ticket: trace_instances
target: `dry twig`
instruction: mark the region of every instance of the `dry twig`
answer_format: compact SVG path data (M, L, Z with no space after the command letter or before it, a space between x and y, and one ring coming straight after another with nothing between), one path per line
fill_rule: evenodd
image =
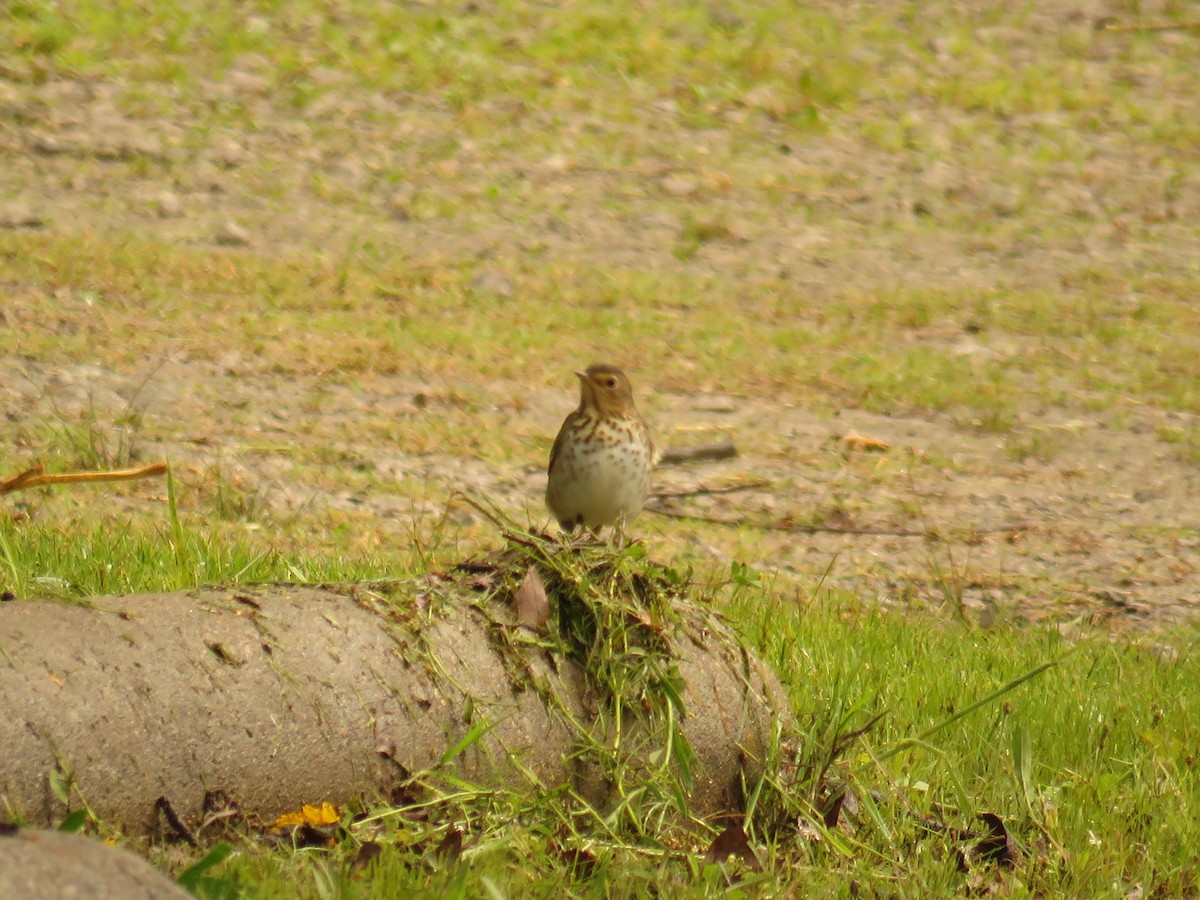
M24 489L45 485L101 482L131 480L164 475L168 472L168 465L165 461L138 468L82 473L47 474L41 464L10 478L0 482L0 494L5 494Z
M705 460L718 460L736 457L738 453L733 441L726 439L717 443L675 448L668 448L663 450L659 459L659 465L670 465Z
M646 506L644 510L669 518L702 521L732 527L750 527L764 530L810 534L820 533L877 536L919 537L934 540L944 540L945 536L937 529L901 529L864 527L858 528L830 525L802 524L783 522L756 522L745 519L716 517L674 511L655 504ZM981 529L972 529L971 535L994 534L1014 534L1028 529L1028 524L1018 523L1013 525Z
M1128 24L1122 23L1112 18L1102 18L1096 22L1096 31L1127 32L1162 32L1180 30L1200 29L1200 20L1172 23L1138 23Z
M750 482L740 483L712 488L702 485L693 489L674 491L655 491L652 496L659 499L676 498L706 495L726 494L750 490L768 486L769 482L762 480Z

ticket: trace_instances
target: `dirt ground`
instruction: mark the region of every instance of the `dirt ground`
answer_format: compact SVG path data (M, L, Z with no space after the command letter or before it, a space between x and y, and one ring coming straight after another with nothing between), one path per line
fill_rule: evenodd
M1135 272L1194 278L1200 201L1197 165L1129 132L1080 134L1054 112L1004 119L1010 136L964 145L954 136L991 114L917 104L901 112L865 104L821 132L797 135L769 115L770 95L730 110L728 128L687 129L666 101L632 126L640 155L631 166L593 164L572 143L571 129L617 129L587 114L563 127L559 150L532 152L464 138L436 155L428 150L461 127L457 114L435 100L369 94L325 70L326 93L300 114L272 99L264 61L250 56L198 90L204 103L240 103L253 130L223 124L193 132L187 111L149 103L131 114L131 85L32 73L14 64L0 71L0 212L0 226L16 234L143 234L185 246L267 253L375 240L421 266L448 259L478 267L478 289L506 296L521 288L517 258L771 277L804 286L814 301L850 284L870 291L920 279L946 287L1084 289L1070 280L1089 270L1118 274L1096 290L1124 290ZM700 391L678 392L647 363L630 374L660 443L673 447L729 435L740 451L735 459L663 468L656 487L665 491L758 480L763 486L735 493L668 499L667 509L747 522L740 530L647 515L637 523L650 542L718 561L749 554L759 569L794 574L798 585L844 585L886 605L929 605L958 595L974 615L1109 617L1117 627L1150 627L1190 620L1200 608L1200 468L1161 437L1163 429L1195 430L1195 416L1136 401L1098 412L1031 405L1019 416L1022 439L1051 451L1014 454L1011 439L940 414L920 418L828 409L796 395L746 396L696 378ZM136 441L143 460L166 454L186 472L211 472L215 465L262 504L263 515L349 521L401 541L415 516L439 516L452 486L480 491L515 513L542 517L543 457L562 417L576 402L570 369L555 362L529 382L430 383L408 374L354 377L278 375L235 346L217 358L180 350L118 367L17 354L0 360L0 403L8 422L0 447L14 470L37 454L45 420L113 422L132 406L139 412ZM521 435L523 453L504 460L405 448L360 435L362 417L470 416ZM1017 355L1021 346L953 324L908 330L897 341L935 345L954 355ZM864 141L851 118L905 114L925 150L899 154ZM764 203L754 187L772 176L813 184L804 209ZM1082 158L1042 165L1034 136L1050 130L1088 147ZM719 236L685 257L678 252L682 224L698 212L720 221ZM977 216L1025 220L1062 219L1062 228L1017 227L981 238L971 224ZM1052 29L1090 29L1090 8L1047 5L1041 15ZM17 298L29 287L8 279L0 323L18 330L33 327ZM423 485L422 499L337 477L347 464L369 480ZM327 447L338 458L325 469L294 465L294 446ZM840 440L851 432L888 442L887 452L848 451ZM1011 38L1016 56L1038 53L1041 31L1034 27ZM67 292L60 326L73 328L89 298ZM1085 65L1099 77L1122 65L1113 52L1097 50ZM384 190L378 175L398 168L412 177ZM481 200L494 183L518 186L494 203ZM535 131L546 124L535 109L522 114L520 127ZM886 533L786 530L788 523ZM24 511L47 516L45 498L22 501ZM155 488L120 500L135 507ZM945 539L928 543L918 535L932 528ZM1010 135L1029 128L1029 146ZM433 216L440 203L458 212Z
M655 488L665 493L709 486L763 482L754 490L662 500L668 510L751 523L744 531L696 527L647 512L635 528L650 540L719 562L738 556L747 539L760 572L784 571L815 590L820 579L893 606L934 606L957 595L974 615L1111 618L1116 626L1148 626L1188 620L1200 605L1200 526L1194 506L1180 499L1200 496L1200 475L1156 436L1164 414L1149 410L1120 431L1086 418L1036 417L1026 425L1049 432L1060 449L1051 461L1012 459L1002 438L962 428L942 419L897 418L848 410L831 419L792 404L777 410L776 431L764 428L764 403L738 396L657 394L653 424L662 444L679 447L730 435L740 451L734 459L662 467ZM402 541L416 516L440 516L452 485L490 497L511 512L545 522L540 500L545 475L541 458L505 462L412 452L353 440L355 420L391 408L399 415L438 415L438 404L415 400L421 388L388 378L352 388L237 376L205 363L165 363L138 395L143 417L137 455L146 461L167 455L197 482L221 466L226 480L256 494L266 514L283 518L302 514L321 524L350 517L361 526ZM45 398L52 396L60 414L123 409L143 377L74 366L6 362L0 376L22 417L8 416L18 428L46 410ZM336 475L297 469L291 462L296 442L327 442L332 434L337 455L383 480L414 480L426 485L424 502L388 491L348 488ZM525 428L549 441L572 398L566 391L541 390L499 414L498 427ZM319 395L328 410L321 428L298 438L295 427ZM839 438L855 433L888 442L887 452L847 452ZM817 524L817 531L760 531L753 524ZM119 501L140 510L157 489L146 488ZM112 497L75 494L72 504L110 506ZM266 398L271 411L232 419L228 410L256 411ZM918 535L932 528L943 540L928 543ZM501 410L506 402L501 390L494 399ZM884 532L838 534L837 529Z

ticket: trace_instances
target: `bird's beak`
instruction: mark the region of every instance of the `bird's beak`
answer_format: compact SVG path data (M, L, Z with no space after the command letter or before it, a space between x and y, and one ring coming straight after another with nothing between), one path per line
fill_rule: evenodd
M578 371L574 373L581 381L587 381L588 379L586 372Z

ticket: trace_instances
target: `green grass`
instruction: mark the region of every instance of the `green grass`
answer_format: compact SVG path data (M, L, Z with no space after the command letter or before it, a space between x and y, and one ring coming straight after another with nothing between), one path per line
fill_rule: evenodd
M266 548L217 532L181 531L177 536L167 527L149 529L110 521L102 524L73 523L69 531L6 522L0 529L0 586L20 597L50 597L83 602L96 595L193 588L201 585L281 580L310 582L333 581L382 573L384 564L347 564L334 559L299 559L286 557L276 549ZM68 539L71 546L67 554L61 544Z
M847 596L819 590L808 598L737 565L705 590L783 678L799 725L783 745L747 830L765 871L746 875L736 891L841 896L852 882L869 895L950 896L972 889L1017 896L1125 896L1139 886L1150 896L1185 896L1196 892L1194 847L1200 836L1200 778L1195 757L1200 646L1195 631L1138 640L1112 640L1102 633L1067 641L1056 630L1001 624L986 630L947 618L883 613ZM556 786L517 792L439 781L422 810L369 802L352 822L348 812L330 847L279 850L248 834L231 858L207 871L208 889L245 897L481 896L592 896L715 895L727 892L723 871L702 859L714 832L702 827L656 829L646 818L636 830L585 812ZM5 521L0 527L0 586L28 597L192 587L197 583L273 579L338 580L399 574L397 568L367 558L298 560L207 535L166 514L160 533L77 532ZM996 865L973 858L986 812L1000 817L1017 851L1011 864ZM850 793L835 823L821 824L832 792L843 787ZM365 871L351 866L366 842L380 843L382 853ZM462 833L462 854L434 852L456 830ZM863 736L848 737L879 716ZM180 867L178 853L162 864ZM959 853L972 861L960 872Z
M1182 412L1200 412L1195 360L1200 357L1200 320L1187 283L1148 278L1132 307L1124 296L911 289L867 295L854 291L814 303L783 285L765 283L750 292L734 281L642 272L609 272L551 265L523 269L520 301L546 327L513 333L511 300L472 296L469 272L449 265L437 273L359 254L354 268L304 257L274 259L178 248L139 238L117 247L93 238L29 238L0 234L0 261L21 286L14 300L33 318L57 324L53 333L12 331L0 338L0 348L29 356L121 362L135 354L153 359L169 343L204 358L239 346L271 374L320 374L326 382L345 383L361 375L395 373L404 362L418 360L423 376L470 380L479 370L515 380L549 368L536 362L559 352L562 337L577 334L628 334L622 353L631 365L646 365L661 346L704 346L712 366L706 375L728 392L769 393L806 386L816 401L896 413L958 412L987 430L1007 431L1024 404L1057 404L1087 409L1141 400ZM1001 348L980 357L922 337L924 328L950 334L970 330L978 343ZM447 446L462 451L479 437L448 421ZM121 342L97 348L94 329L122 334ZM64 293L93 300L63 304ZM675 387L667 370L660 387Z

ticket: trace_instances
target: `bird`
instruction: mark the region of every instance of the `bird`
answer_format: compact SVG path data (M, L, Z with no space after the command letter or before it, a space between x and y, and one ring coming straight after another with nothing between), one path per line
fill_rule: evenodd
M615 526L618 537L622 536L625 524L640 513L650 493L656 452L646 423L635 407L631 383L620 367L596 362L576 374L580 381L580 405L566 417L552 446L547 472L546 505L563 530L570 533L583 526L597 536L604 526Z

